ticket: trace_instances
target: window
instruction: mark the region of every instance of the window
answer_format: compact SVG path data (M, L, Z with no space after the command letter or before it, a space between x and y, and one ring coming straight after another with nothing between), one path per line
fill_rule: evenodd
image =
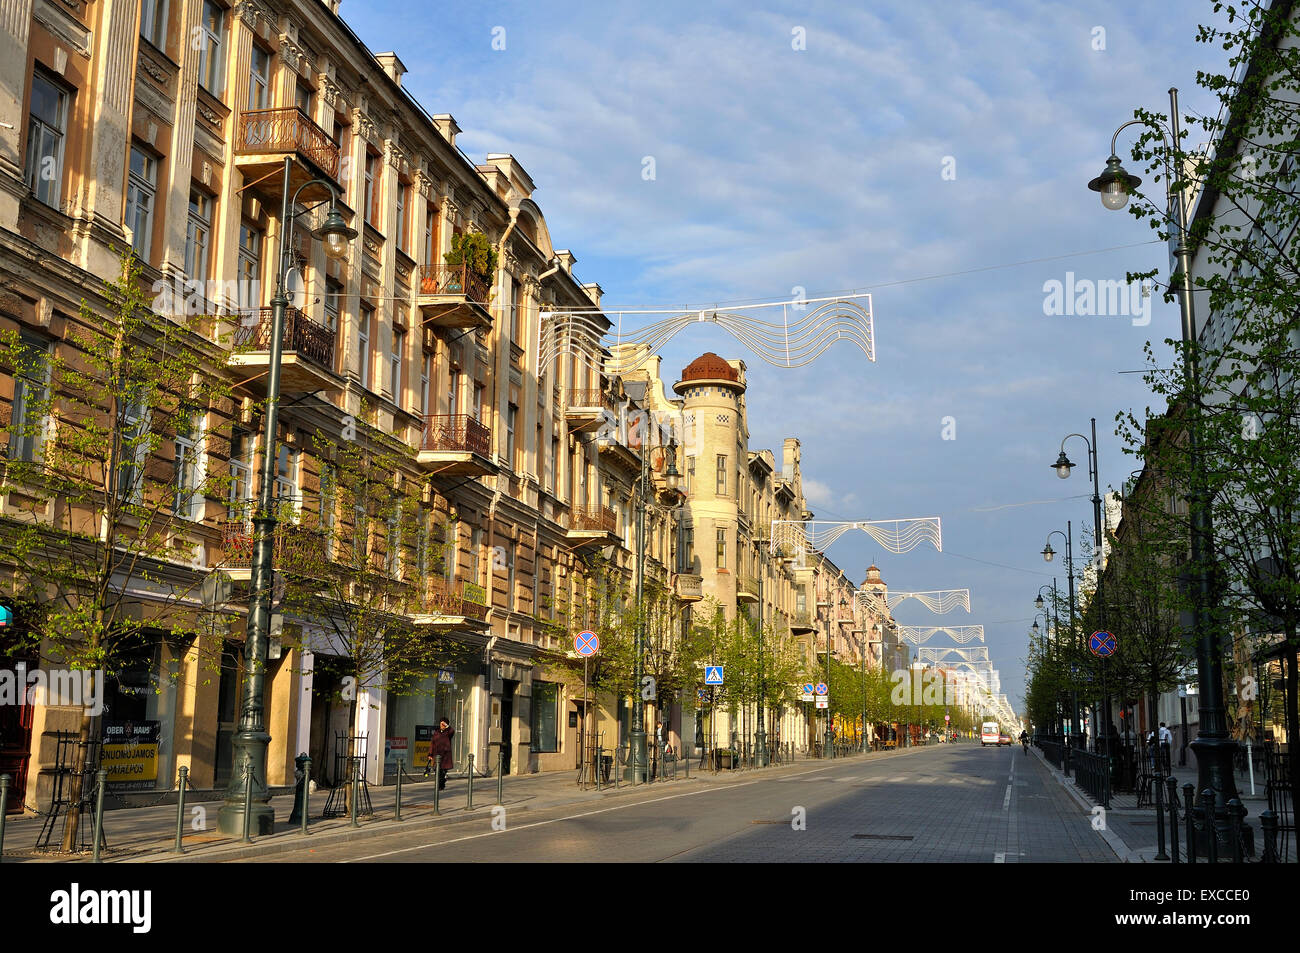
M396 578L400 575L401 563L401 511L400 503L395 506L387 521L385 564L386 572L391 578Z
M251 513L252 487L253 437L249 432L237 429L232 432L230 446L229 473L230 471L229 511L228 515L230 519L247 519Z
M332 331L337 331L338 321L342 306L343 288L342 283L332 278L327 277L325 281L325 298L324 305L325 325Z
M365 158L364 201L363 205L365 222L377 228L379 221L380 165L380 156L367 151Z
M164 50L167 34L168 8L168 0L142 0L140 26L140 35L154 46L160 50Z
M684 489L688 493L692 490L694 483L696 458L692 455L687 457L686 466L686 485Z
M21 337L21 349L15 364L14 390L11 427L8 451L11 459L35 463L44 443L46 421L46 406L49 400L50 365L50 347L45 340L23 333Z
M480 527L474 526L471 533L471 557L473 561L472 582L479 584L482 578L481 571L484 530Z
M143 498L143 480L144 464L151 450L152 439L149 432L150 422L149 408L138 388L126 387L124 391L123 401L120 405L121 460L117 474L117 490L119 498L129 503L139 504Z
M434 355L432 351L422 351L421 374L421 412L426 415L434 413L430 403L433 375L433 365Z
M511 325L510 340L517 344L519 340L521 321L520 309L521 305L521 298L520 294L521 286L519 281L512 279L511 284Z
M269 104L270 74L271 54L255 44L252 49L251 60L251 70L248 105L248 110L260 110L268 108Z
M551 753L558 752L558 727L559 687L558 683L534 681L532 685L531 734L531 751L539 753Z
M558 437L553 437L551 441L550 491L553 496L558 496L558 473L560 462L560 458L559 441Z
M427 209L425 219L425 237L424 263L430 265L436 263L440 246L437 210L431 206Z
M192 190L190 195L184 265L187 276L199 282L206 282L212 219L212 198L196 190Z
M444 545L443 568L444 580L450 587L455 581L458 567L459 537L458 523L452 519L446 523L444 535Z
M484 385L480 383L475 383L471 412L476 420L482 421L485 415L487 409L485 405L486 393L486 389Z
M417 523L415 544L416 562L415 567L417 580L422 584L428 576L429 562L429 522L431 514L427 507L421 506Z
M453 416L459 414L459 406L458 397L460 389L460 379L462 375L460 371L453 369L449 375L448 408L448 413Z
M358 327L358 345L360 384L364 387L369 389L371 381L371 367L372 359L370 347L370 341L374 308L362 303L360 311L360 317Z
M506 592L506 607L508 611L514 611L516 607L516 595L515 590L516 582L515 565L516 545L514 541L508 539L503 546L507 575Z
M63 157L69 94L40 71L35 71L32 82L26 170L28 188L38 200L52 207L59 207L61 195Z
M409 204L410 185L399 182L397 187L396 204L395 235L397 248L403 252L407 252L407 211Z
M199 83L210 93L219 98L223 92L224 71L222 60L222 39L225 11L210 0L204 0L199 30L196 37L201 43L199 50Z
M403 388L402 373L404 361L404 355L406 344L406 332L395 328L393 334L393 347L390 359L392 388L392 399L399 407L403 406Z
M364 505L356 504L353 508L353 551L354 563L358 565L364 560L367 552L368 537L369 529L366 509Z
M726 559L727 541L725 529L719 528L716 532L716 569L726 569Z
M249 310L261 307L260 281L263 235L260 230L246 223L241 223L237 266L238 284L237 289L238 305L241 310Z
M132 248L136 255L145 261L149 261L152 244L152 220L156 191L157 160L133 145L131 150L126 205L125 223L132 231Z
M505 456L507 464L511 469L518 469L515 465L516 443L516 428L518 413L518 408L513 404L509 404L507 416L507 435Z
M201 479L199 456L200 426L196 424L196 413L184 409L179 415L174 447L173 508L174 515L188 519L196 519L202 516L202 496L199 490Z
M279 518L284 519L292 516L297 511L298 459L298 450L281 443L277 452L277 463L274 492Z
M319 516L320 528L324 536L327 549L326 555L329 559L333 554L333 540L335 524L335 513L337 498L337 473L333 464L327 462L321 464L320 481L320 511Z
M726 496L728 483L727 470L727 455L717 455L716 488L716 492L718 496Z
M295 104L298 109L310 119L312 116L312 109L314 92L312 88L301 83L295 85Z

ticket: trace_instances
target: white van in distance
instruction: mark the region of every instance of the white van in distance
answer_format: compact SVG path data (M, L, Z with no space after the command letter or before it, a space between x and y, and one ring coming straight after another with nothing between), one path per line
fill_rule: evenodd
M981 731L981 745L984 746L990 744L998 746L1000 742L1000 735L998 723L993 722L987 722L982 724Z

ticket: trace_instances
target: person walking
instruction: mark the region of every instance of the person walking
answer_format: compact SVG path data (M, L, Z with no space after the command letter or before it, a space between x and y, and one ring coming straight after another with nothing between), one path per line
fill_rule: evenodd
M430 757L436 759L441 755L441 762L438 772L438 789L442 791L445 787L447 774L452 764L453 756L452 739L455 733L447 718L442 718L439 723L439 728L435 731L431 740Z

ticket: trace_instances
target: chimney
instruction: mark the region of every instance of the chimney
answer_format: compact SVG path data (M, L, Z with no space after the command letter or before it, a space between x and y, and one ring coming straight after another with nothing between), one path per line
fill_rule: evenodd
M455 146L456 135L461 131L459 127L451 114L438 114L431 117L434 125L447 141L450 145Z
M407 70L403 63L394 52L384 52L375 55L375 58L389 77L400 87L402 77Z
M555 257L560 261L562 269L571 276L573 266L576 262L576 257L567 249L555 250Z

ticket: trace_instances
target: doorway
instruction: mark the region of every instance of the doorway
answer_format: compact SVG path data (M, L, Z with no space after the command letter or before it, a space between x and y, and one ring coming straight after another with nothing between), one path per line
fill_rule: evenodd
M501 707L501 750L502 774L511 774L513 725L515 693L518 686L518 681L503 680Z

